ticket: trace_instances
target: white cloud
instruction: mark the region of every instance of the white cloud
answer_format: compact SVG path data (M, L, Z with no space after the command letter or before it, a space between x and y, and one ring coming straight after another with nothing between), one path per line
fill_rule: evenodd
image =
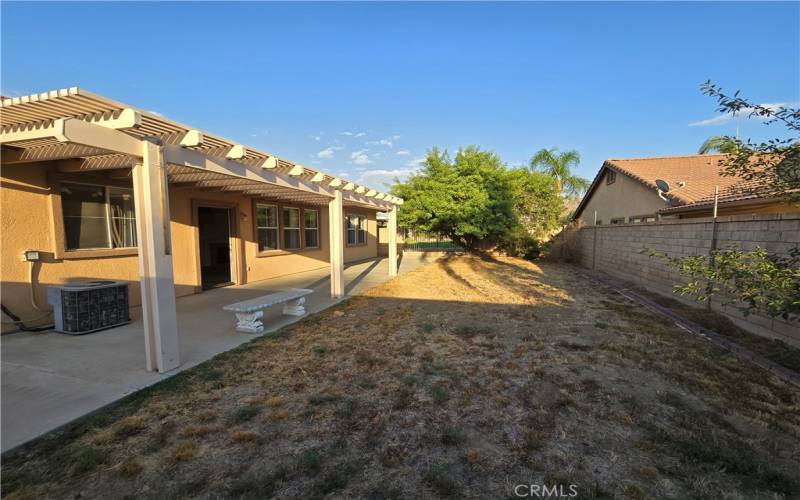
M374 145L381 145L391 147L389 148L393 147L393 141L399 138L400 137L396 135L391 137L377 140L373 141L369 141L365 144Z
M396 177L402 181L403 181L416 172L417 168L408 168L404 169L394 169L392 170L380 169L364 171L356 181L357 184L369 186L379 189L385 185L391 185Z
M353 137L362 137L366 135L366 133L364 132L358 132L344 131L346 132L341 132L340 135L348 136Z
M335 149L332 147L328 147L316 153L316 157L322 159L328 159L333 157L335 153Z
M419 167L421 162L425 161L426 157L418 157L420 158L415 158L409 161L406 165L408 167L418 168Z
M349 136L353 136L354 134L352 132L346 131L347 132L342 132L341 135Z
M410 155L410 151L405 149L401 149L396 152L397 155L404 156Z
M364 132L359 132L354 135L354 137L362 137L366 135L366 133Z
M351 162L357 165L363 165L367 164L372 163L372 161L367 153L368 151L366 148L361 150L355 151L350 154L350 158Z
M713 126L727 123L735 119L734 113L727 113L710 118L689 123L689 127L706 126ZM792 105L795 103L764 103L759 105L774 111L780 108ZM739 113L739 117L747 118L757 120L764 120L765 118L757 116L750 118L749 115L753 110L753 108L743 108Z
M148 113L155 115L159 117L163 117L165 116L161 113L157 111L153 110L147 110Z

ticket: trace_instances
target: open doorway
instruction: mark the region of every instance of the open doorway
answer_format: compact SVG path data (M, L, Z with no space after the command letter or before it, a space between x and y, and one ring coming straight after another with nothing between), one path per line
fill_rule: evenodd
M199 238L199 245L201 276L201 285L204 290L233 284L231 268L231 221L230 210L226 208L199 206L197 210Z

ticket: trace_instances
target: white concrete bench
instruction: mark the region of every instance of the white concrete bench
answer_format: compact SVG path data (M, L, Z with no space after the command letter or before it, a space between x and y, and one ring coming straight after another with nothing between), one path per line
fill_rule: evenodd
M249 333L261 333L264 329L261 319L263 315L263 309L278 304L284 303L283 315L301 316L305 314L305 296L314 292L310 289L304 289L295 288L247 300L224 306L223 310L234 312L237 318L236 330Z

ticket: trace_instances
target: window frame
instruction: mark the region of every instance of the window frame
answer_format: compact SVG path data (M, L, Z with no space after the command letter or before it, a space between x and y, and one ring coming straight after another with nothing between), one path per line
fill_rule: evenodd
M627 223L625 217L616 217L618 218L613 218L610 220L610 224L613 225L619 225Z
M367 215L360 213L346 213L345 216L344 226L345 234L345 245L348 247L356 247L368 245L369 239L369 234L368 229L369 219ZM355 235L354 243L349 243L349 232L351 229L347 227L350 217L357 217L359 221L359 227L354 229ZM359 243L359 233L363 231L364 237L364 241Z
M302 253L307 252L317 252L321 250L325 247L322 240L323 235L322 231L321 210L319 207L302 204L290 204L284 205L278 201L270 199L257 198L253 198L251 203L253 236L256 246L255 258L263 258ZM259 251L258 244L257 205L269 205L277 207L278 229L279 247L274 250ZM301 233L301 247L297 249L285 249L283 243L283 211L284 206L288 208L299 208L301 211L300 227ZM304 247L304 222L302 210L316 210L318 214L318 247Z
M303 207L301 213L302 239L302 249L320 249L320 213L319 209L311 208L307 208ZM305 212L314 212L316 215L316 227L310 228L306 226ZM316 231L316 246L309 246L307 243L307 231Z
M138 255L138 230L136 235L137 239L137 246L129 247L113 247L111 228L112 218L110 210L110 189L117 189L127 190L134 196L132 185L107 179L94 177L87 180L74 180L73 178L51 173L48 180L51 192L50 201L51 224L53 235L54 259L77 259L81 258ZM103 188L104 194L104 202L108 247L89 248L67 249L65 216L63 210L62 189L65 184L87 186ZM134 197L134 222L136 219L136 202Z
M280 233L281 237L280 244L280 248L285 251L290 252L298 251L303 249L303 229L302 210L300 207L287 205L286 206L280 205L280 211L281 217L279 223L281 229ZM286 228L284 221L284 214L286 210L296 210L298 214L298 225L295 227L291 226ZM286 247L286 231L288 230L297 231L297 235L298 247Z
M606 185L610 185L614 183L615 184L617 172L611 169L608 169L606 175Z
M281 251L281 230L280 209L279 204L262 201L254 200L253 207L254 238L256 245L257 255L266 255ZM276 226L259 226L257 213L259 206L268 207L275 207L275 212ZM266 249L262 250L260 247L259 234L259 229L271 229L275 231L276 248L272 249Z

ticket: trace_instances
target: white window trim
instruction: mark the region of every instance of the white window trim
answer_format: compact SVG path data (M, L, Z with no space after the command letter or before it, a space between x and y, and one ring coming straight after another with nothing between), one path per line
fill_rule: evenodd
M256 202L255 227L256 225L256 244L259 253L263 253L279 251L281 246L281 242L279 212L279 208L276 204ZM258 209L261 207L273 207L275 210L275 217L277 226L259 226L258 221ZM277 247L273 249L261 249L258 232L260 229L275 230L276 232L276 241Z
M281 248L284 250L291 251L302 250L303 246L302 237L303 239L302 231L303 221L301 220L302 216L302 210L300 207L286 206L281 206L281 220L279 221L281 226ZM297 210L298 214L298 227L293 226L285 227L283 215L285 210ZM285 230L296 230L298 233L298 247L287 247L285 240Z
M304 249L316 249L320 248L319 227L320 226L319 211L318 209L310 209L302 208L302 218L301 222L302 228L302 244ZM309 228L305 226L306 219L305 218L305 211L315 212L316 227ZM308 246L306 239L306 231L315 231L317 236L316 238L317 244L314 246Z

